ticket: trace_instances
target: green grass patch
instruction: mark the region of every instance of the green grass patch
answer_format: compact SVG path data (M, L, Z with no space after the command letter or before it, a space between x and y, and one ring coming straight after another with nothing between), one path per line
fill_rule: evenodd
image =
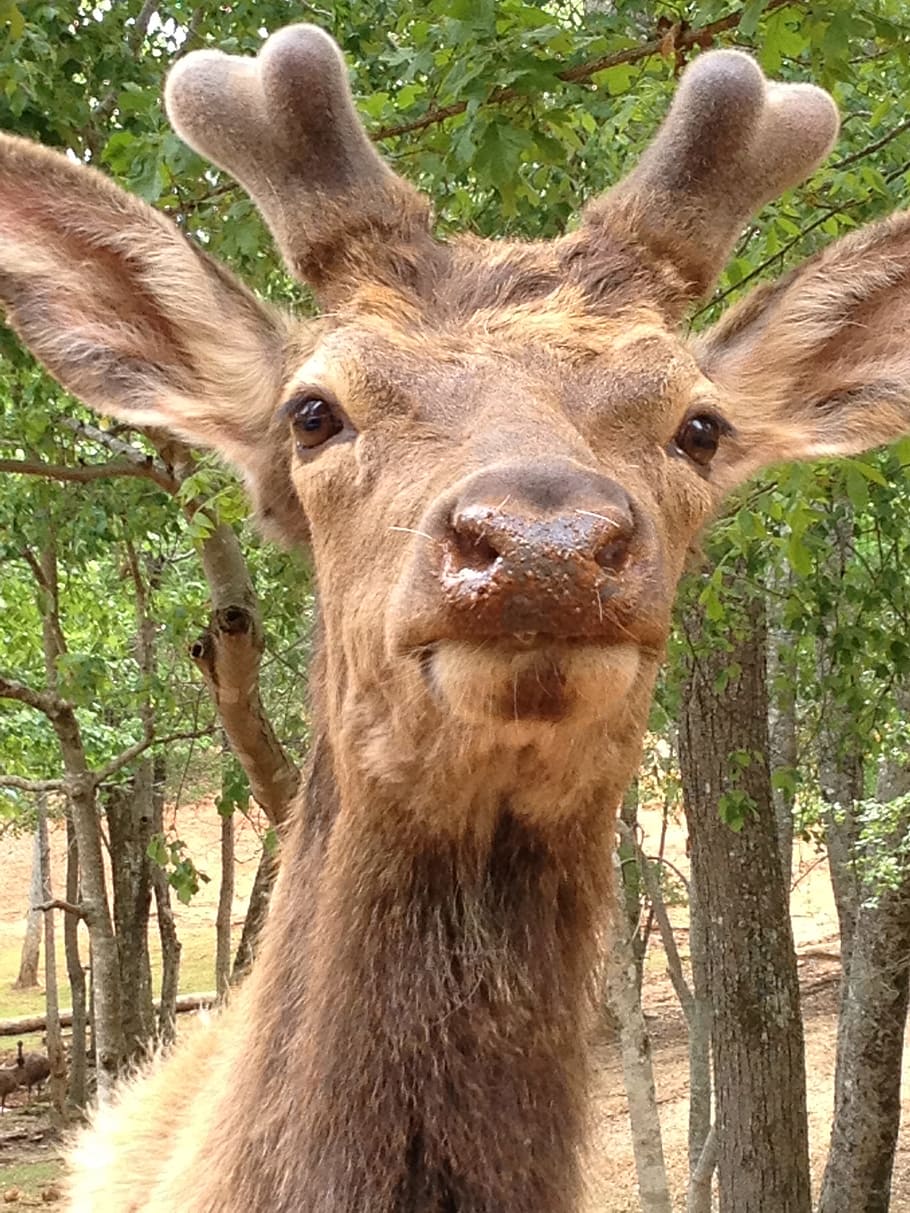
M42 1190L59 1180L64 1170L64 1165L61 1159L44 1159L35 1161L6 1164L0 1164L0 1195L11 1188L18 1188L25 1196L39 1196Z
M214 957L215 935L212 925L184 922L177 925L182 945L179 988L181 994L214 990ZM22 1018L45 1013L44 989L20 990L13 989L19 965L21 940L0 938L0 1019ZM156 996L160 982L160 943L153 929L150 933L150 950L153 980ZM60 1002L62 1007L70 1006L70 993L65 964L58 962L57 973ZM26 1051L43 1048L42 1032L22 1036ZM0 1064L5 1056L15 1050L16 1038L0 1036ZM239 925L234 928L234 948L239 942L241 929ZM62 943L58 951L62 955Z

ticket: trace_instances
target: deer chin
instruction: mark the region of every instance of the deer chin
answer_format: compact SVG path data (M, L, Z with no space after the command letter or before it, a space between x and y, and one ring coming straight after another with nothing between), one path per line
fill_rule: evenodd
M475 642L446 640L426 648L421 655L423 673L433 695L458 719L471 725L499 726L522 742L530 729L571 727L597 720L610 720L622 712L640 666L640 649L634 644L601 644L587 640L564 640L537 635Z

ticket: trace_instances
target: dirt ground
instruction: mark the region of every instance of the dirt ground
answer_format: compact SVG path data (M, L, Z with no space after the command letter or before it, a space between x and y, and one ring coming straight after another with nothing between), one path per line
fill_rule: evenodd
M824 1166L832 1103L838 968L837 925L826 868L814 851L803 845L795 852L792 909L805 1013L810 1134L814 1182L817 1186ZM656 941L649 955L644 985L645 1007L651 1032L665 1154L676 1210L684 1209L686 1170L687 1063L684 1019L665 971L662 953ZM591 1187L584 1213L636 1213L639 1209L620 1058L616 1043L606 1040L594 1045L597 1077L592 1100L592 1132L587 1167ZM0 1122L0 1202L10 1209L34 1207L58 1209L59 1151L40 1103L27 1108L24 1091L11 1098L12 1109ZM175 825L198 865L212 877L189 907L178 906L178 929L185 942L186 967L181 989L210 989L219 856L218 817L209 801L183 808ZM30 839L0 839L0 870L4 873L0 896L0 1017L30 1013L40 996L11 993L24 926L31 847ZM238 828L235 926L240 927L259 852L255 826L243 821ZM905 1128L898 1147L891 1213L910 1213L910 1132ZM668 833L667 856L687 876L684 827L675 826ZM672 911L678 944L684 958L688 952L685 908ZM52 839L56 888L62 888L63 838L58 830ZM645 814L646 852L656 850L657 816ZM12 1060L15 1041L0 1038L0 1062ZM910 1112L910 1083L905 1078L904 1125Z

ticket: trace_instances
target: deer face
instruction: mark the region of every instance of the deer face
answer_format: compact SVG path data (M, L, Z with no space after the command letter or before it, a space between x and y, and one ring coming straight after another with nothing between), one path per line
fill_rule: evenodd
M286 414L296 492L309 522L325 609L348 631L361 633L352 651L371 653L372 676L388 679L395 663L410 663L420 672L420 696L445 715L486 727L564 726L621 712L633 682L650 679L665 638L673 595L688 545L713 504L709 467L728 429L708 382L684 347L644 308L609 321L564 311L572 291L557 292L524 312L521 324L486 333L483 309L470 316L410 314L404 300L388 297L386 317L362 316L327 331L287 388ZM529 344L523 332L530 315L541 339Z
M724 493L768 462L862 451L908 428L906 317L910 260L908 221L901 216L843 241L772 287L762 287L691 345L678 334L688 305L705 295L748 216L765 200L806 176L832 144L838 121L829 97L808 85L770 85L749 58L735 51L704 54L687 70L669 116L635 171L587 209L576 232L546 246L433 240L426 203L383 164L358 123L338 49L317 29L297 25L270 38L255 62L203 51L184 56L170 75L166 99L173 124L189 143L236 176L258 202L292 270L314 287L327 311L305 328L260 303L155 212L87 169L19 140L0 136L0 293L12 324L58 379L95 407L136 424L164 427L220 451L244 472L260 515L289 540L313 544L327 641L324 683L331 727L374 777L413 783L413 772L448 763L439 796L469 770L537 785L540 804L556 802L564 789L547 782L555 767L613 771L609 794L618 795L634 768L675 587L694 536ZM529 748L546 757L533 771L520 763Z

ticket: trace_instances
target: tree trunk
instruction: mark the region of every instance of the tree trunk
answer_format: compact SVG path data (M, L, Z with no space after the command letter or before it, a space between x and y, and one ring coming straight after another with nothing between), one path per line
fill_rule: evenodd
M834 1119L829 1154L822 1184L818 1213L888 1213L891 1201L891 1179L901 1114L901 1076L904 1036L910 991L910 860L905 851L910 828L910 805L902 802L910 793L910 759L902 761L887 759L880 768L877 798L882 805L898 802L888 836L876 850L897 863L888 880L877 879L874 872L861 883L848 967L842 982L838 1029ZM898 698L905 717L910 706L910 696L905 689Z
M151 876L148 849L152 833L152 764L150 758L138 763L135 775L127 785L111 788L103 795L109 830L113 895L113 910L122 994L121 999L121 1020L126 1060L138 1061L147 1055L155 1034L150 961L148 942L148 925L151 896Z
M692 1009L689 1024L689 1082L688 1159L690 1175L694 1175L702 1160L706 1143L712 1128L712 1085L711 1062L712 1038L712 1014L708 970L708 938L707 923L697 887L694 881L690 884L689 908L690 924L689 936L692 983ZM709 1194L711 1176L707 1177Z
M54 1123L61 1129L66 1121L66 1097L67 1081L66 1064L59 1013L59 1002L56 969L56 956L54 910L49 908L44 913L46 1030L45 1035L50 1072L50 1091ZM53 898L50 848L47 817L46 796L39 795L37 808L39 847L39 862L41 877L41 901L49 904Z
M792 882L793 814L795 799L795 787L792 781L798 765L798 751L796 721L798 665L793 634L783 625L779 595L787 593L792 574L788 572L777 575L772 570L771 589L776 592L769 600L769 618L767 660L767 676L769 699L769 736L772 789L783 879L788 890Z
M33 857L26 930L21 955L19 973L13 987L15 989L35 989L38 985L38 971L40 956L40 944L42 929L42 912L34 908L42 901L41 858L40 832L36 826L34 837Z
M216 921L215 989L220 999L224 998L229 988L231 969L231 936L234 887L234 839L234 813L232 809L221 814L221 876Z
M278 856L274 849L264 846L260 859L250 896L239 945L235 956L231 979L232 984L239 982L250 970L262 930L266 920L272 890L278 874L279 865Z
M72 1021L69 1087L69 1101L75 1108L83 1108L87 1101L86 1033L87 1025L86 983L80 955L78 933L79 921L74 914L64 914L64 941L67 970L72 1002ZM66 873L66 900L71 904L79 904L81 897L79 877L79 860L77 843L70 810L67 805L66 816L67 856Z
M177 934L176 923L170 899L170 888L165 871L156 863L150 863L150 872L155 898L162 959L161 988L157 1030L160 1044L171 1046L176 1038L176 1022L180 961L182 947ZM164 810L166 775L166 757L160 753L154 760L154 782L152 802L152 835L162 835L164 831Z
M825 807L823 815L831 881L839 923L843 983L847 981L860 899L859 880L856 865L858 851L859 829L854 807L864 794L863 742L858 736L853 710L844 700L838 686L853 679L854 671L825 635L817 640L816 658L817 680L823 694L817 746L820 789ZM822 569L831 585L837 585L842 581L853 550L853 515L845 503L839 501L833 527L833 541ZM821 620L826 629L835 630L838 620L832 615Z
M103 1101L111 1089L122 1064L123 1046L120 1011L121 992L116 942L108 901L98 809L96 780L88 765L79 723L72 705L58 697L57 661L67 650L59 618L57 562L54 540L52 535L41 553L40 561L29 561L43 594L43 633L45 664L49 694L41 697L44 711L53 728L60 746L65 774L65 786L80 858L83 896L81 904L91 943L93 1047L95 1054L99 1098Z
M619 1024L624 1083L628 1102L634 1154L642 1213L671 1213L672 1209L668 1188L653 1073L650 1042L641 1002L641 986L638 978L639 964L633 943L632 928L624 905L618 897L614 912L614 927L608 959L607 1000ZM622 888L621 868L618 854L614 853L618 891Z
M706 637L706 620L702 610L693 608L684 622L692 658L684 684L680 749L682 780L690 836L693 886L707 925L709 978L713 1013L713 1040L720 1213L810 1213L810 1195L803 1036L795 957L770 784L765 643L762 603L751 602L731 625L732 641L727 645L716 636Z

